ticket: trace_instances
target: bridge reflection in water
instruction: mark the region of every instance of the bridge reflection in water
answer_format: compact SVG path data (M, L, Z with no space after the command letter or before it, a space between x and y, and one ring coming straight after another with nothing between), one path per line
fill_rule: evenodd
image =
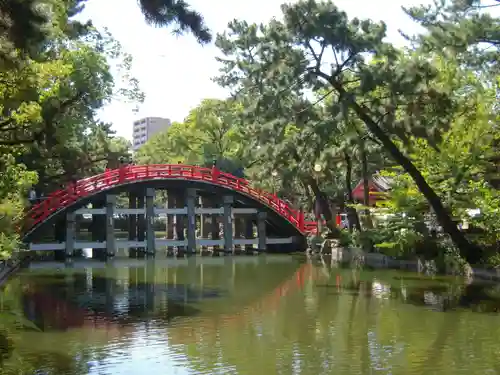
M106 263L93 260L84 260L75 262L69 266L59 262L33 262L30 266L34 273L39 268L41 277L34 277L32 272L20 276L23 287L23 305L26 316L42 331L65 330L76 328L104 329L117 332L132 327L134 323L155 321L164 324L180 316L216 316L225 320L240 319L244 317L244 312L256 308L275 308L281 297L301 286L310 267L306 265L299 266L288 257L260 256L262 257L162 259L148 260L118 259ZM274 282L270 285L269 276L258 278L262 271L273 275ZM197 305L206 305L203 315ZM59 272L47 274L47 269L54 269ZM225 304L229 297L233 306ZM206 268L212 268L207 275Z

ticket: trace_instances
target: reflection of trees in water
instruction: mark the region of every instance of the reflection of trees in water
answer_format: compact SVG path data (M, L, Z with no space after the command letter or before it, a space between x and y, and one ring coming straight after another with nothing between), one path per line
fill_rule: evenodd
M476 283L466 285L462 284L434 285L430 285L423 287L417 286L409 289L403 299L405 302L420 306L428 306L434 310L443 312L463 309L474 312L483 313L496 313L500 312L500 294L497 287L490 284ZM401 290L394 287L394 295L401 298Z
M419 306L425 306L437 311L446 311L464 309L475 312L488 313L500 313L500 288L497 284L479 283L464 284L458 281L448 282L441 280L437 283L421 277L413 277L409 274L403 277L394 277L384 281L373 278L368 280L359 277L364 273L360 272L356 277L356 272L340 270L333 274L342 274L339 287L339 280L325 284L317 285L318 288L324 288L328 290L328 294L349 294L355 297L391 299Z
M18 278L10 281L0 294L1 301L0 320L0 373L4 375L35 374L37 370L42 369L50 370L50 374L58 375L67 374L83 374L87 371L78 371L78 363L73 360L73 354L70 345L61 345L63 350L58 354L37 353L29 358L24 358L24 352L26 349L26 342L22 336L26 334L33 334L37 333L36 329L31 322L23 317L23 306L21 302L20 296L24 287ZM32 339L28 344L33 346L38 345L45 349L42 343ZM48 350L53 350L55 346L50 346Z
M492 355L493 349L485 355L487 362L475 363L461 353L476 350L479 358L483 346L477 337L472 344L470 335L477 335L468 318L477 314L438 314L427 309L405 307L402 302L411 302L417 294L422 302L425 292L433 291L440 296L460 296L455 298L461 306L476 306L490 293L474 286L447 285L433 289L432 282L419 290L417 281L409 286L401 279L391 285L376 279L367 280L362 274L342 271L332 271L327 283L323 280L310 291L288 295L273 313L255 309L234 327L226 322L219 321L212 325L194 320L189 329L193 333L190 340L183 340L185 351L196 365L199 372L207 371L216 372L219 367L234 368L237 373L267 373L271 372L284 373L301 372L305 373L366 374L373 372L401 374L421 374L437 372L452 375L461 367L476 371L494 369L497 361ZM500 326L497 321L495 328L497 333L490 333L486 327L478 327L483 339L487 342L500 334ZM169 329L169 339L175 344L179 334L175 326ZM312 311L308 305L312 300L317 304ZM475 324L481 324L482 318L474 318Z
M9 336L7 331L3 330L0 330L0 369L3 365L5 360L9 358L11 356L13 349L13 345L14 345L12 340Z

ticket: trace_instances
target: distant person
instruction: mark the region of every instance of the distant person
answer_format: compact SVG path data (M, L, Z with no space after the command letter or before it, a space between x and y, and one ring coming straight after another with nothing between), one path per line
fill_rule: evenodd
M29 191L28 198L31 204L33 205L37 203L37 194L35 189L33 188L32 187Z
M212 178L214 181L218 181L219 171L217 167L217 161L215 158L212 163Z

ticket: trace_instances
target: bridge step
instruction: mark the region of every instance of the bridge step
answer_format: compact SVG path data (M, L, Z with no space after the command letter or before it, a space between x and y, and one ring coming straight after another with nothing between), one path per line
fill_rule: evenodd
M42 251L63 250L67 247L65 242L56 243L29 244L29 250L34 251ZM116 246L117 249L130 248L145 248L147 245L147 241L121 240L115 240ZM106 249L106 241L100 242L82 242L74 242L74 249L77 250L90 248L95 249ZM168 239L155 239L155 246L187 246L188 243L187 239L183 241ZM224 246L224 239L217 240L207 239L197 239L196 242L197 247L204 246ZM266 238L266 245L281 244L292 244L294 241L294 237L290 237L286 238ZM233 245L258 245L258 239L233 239Z

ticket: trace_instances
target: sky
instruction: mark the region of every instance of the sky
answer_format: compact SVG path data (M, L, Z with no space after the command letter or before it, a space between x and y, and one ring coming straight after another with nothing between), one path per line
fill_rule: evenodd
M219 53L214 45L200 46L191 35L175 36L169 28L157 28L147 25L140 10L136 0L89 0L79 19L91 19L96 27L101 29L106 27L122 45L124 50L133 56L132 75L139 80L140 86L146 97L138 112L134 114L132 105L116 100L107 105L99 114L101 120L112 123L117 135L131 139L133 121L144 117L153 116L169 118L173 121L182 121L191 109L195 107L205 98L225 98L229 93L212 82L211 78L217 75L219 66L215 59ZM207 24L214 34L224 31L229 21L235 19L244 19L250 22L265 22L274 17L280 18L280 6L285 0L187 0L189 4L203 15ZM417 32L419 28L401 11L401 6L408 6L431 2L429 0L335 0L336 5L348 13L349 17L367 18L384 21L388 27L388 40L401 45L403 41L398 32L399 28L410 34Z

